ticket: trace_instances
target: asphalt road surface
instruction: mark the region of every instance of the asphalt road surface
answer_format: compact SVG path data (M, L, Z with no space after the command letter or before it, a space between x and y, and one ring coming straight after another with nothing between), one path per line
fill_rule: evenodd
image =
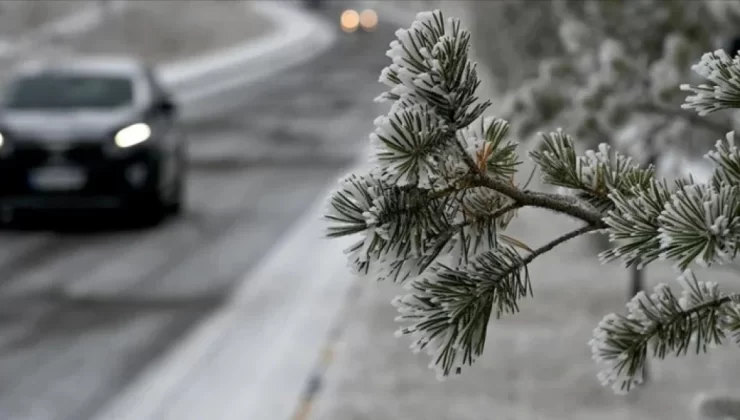
M380 108L371 99L382 90L376 80L387 59L384 54L394 28L382 26L374 33L343 34L331 51L307 64L260 82L259 86L233 90L197 105L210 117L187 123L192 158L188 182L188 204L185 216L153 228L127 227L116 214L97 213L94 217L108 221L92 225L90 215L83 219L38 219L0 230L0 420L87 420L149 364L170 347L199 320L218 307L247 270L268 253L274 243L318 196L356 157ZM218 105L216 115L207 108Z

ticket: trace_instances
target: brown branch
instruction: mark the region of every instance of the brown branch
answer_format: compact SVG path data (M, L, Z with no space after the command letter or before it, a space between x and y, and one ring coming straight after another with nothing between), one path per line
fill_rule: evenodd
M569 232L559 237L536 249L525 258L523 260L523 264L528 264L539 256L548 252L560 245L570 240L587 233L597 230L598 228L592 225L587 225Z
M513 202L503 207L488 217L489 218L494 220L504 216L505 214L523 207L522 203L517 202Z
M526 190L521 190L513 184L492 178L478 167L475 161L468 153L455 135L455 128L451 128L449 134L452 138L453 143L460 152L472 175L470 186L484 187L498 192L512 199L516 204L517 208L524 207L535 207L552 210L585 221L595 229L603 229L607 227L598 211L588 209L569 197L559 194L537 192Z
M603 229L607 227L602 219L603 215L596 211L588 209L566 196L558 194L537 192L522 190L508 183L494 179L484 175L480 175L474 181L475 185L491 189L507 196L523 207L527 206L546 209L565 214L584 221L596 229Z
M597 227L591 225L587 225L569 232L532 251L529 255L521 260L519 264L505 271L499 278L505 278L525 267L538 257L550 251L560 245L570 240L582 235L598 229Z

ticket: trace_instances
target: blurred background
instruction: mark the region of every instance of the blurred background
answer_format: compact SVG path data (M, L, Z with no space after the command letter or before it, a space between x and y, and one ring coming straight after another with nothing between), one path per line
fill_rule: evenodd
M732 114L699 120L681 109L680 83L696 83L691 67L707 50L737 51L740 0L519 1L511 0L263 0L0 0L0 173L0 358L0 420L178 420L577 419L700 419L691 403L702 393L740 396L740 365L732 345L702 355L651 363L648 384L625 398L600 387L586 342L603 314L621 310L634 291L676 278L668 266L653 264L640 277L616 265L600 265L596 256L605 245L595 237L575 241L531 265L535 297L523 303L520 314L491 322L485 356L461 376L438 382L426 356L412 354L405 339L396 339L392 298L402 292L399 285L373 283L350 276L339 241L323 241L320 218L325 198L341 176L364 165L373 119L388 110L372 100L383 91L377 77L390 60L384 54L397 28L409 26L417 12L439 8L470 28L483 96L495 103L489 114L509 118L523 150L536 146L536 131L562 127L575 134L584 150L603 141L672 177L692 172L701 179L708 173L701 155L736 124ZM568 219L523 210L512 233L532 247L574 226ZM737 270L728 267L698 273L737 288Z

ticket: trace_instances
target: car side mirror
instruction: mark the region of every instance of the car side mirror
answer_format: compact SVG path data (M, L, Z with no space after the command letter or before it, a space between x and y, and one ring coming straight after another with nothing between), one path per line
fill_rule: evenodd
M736 56L740 50L740 36L735 36L727 41L725 49L727 53L728 54L732 57Z

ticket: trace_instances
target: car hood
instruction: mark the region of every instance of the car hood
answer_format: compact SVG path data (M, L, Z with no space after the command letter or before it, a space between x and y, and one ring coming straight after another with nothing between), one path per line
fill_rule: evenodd
M130 110L112 111L27 111L5 111L0 114L0 131L5 130L8 136L19 140L27 139L41 141L99 140L103 136L109 135L115 130L121 128L127 124L136 122L137 113Z

